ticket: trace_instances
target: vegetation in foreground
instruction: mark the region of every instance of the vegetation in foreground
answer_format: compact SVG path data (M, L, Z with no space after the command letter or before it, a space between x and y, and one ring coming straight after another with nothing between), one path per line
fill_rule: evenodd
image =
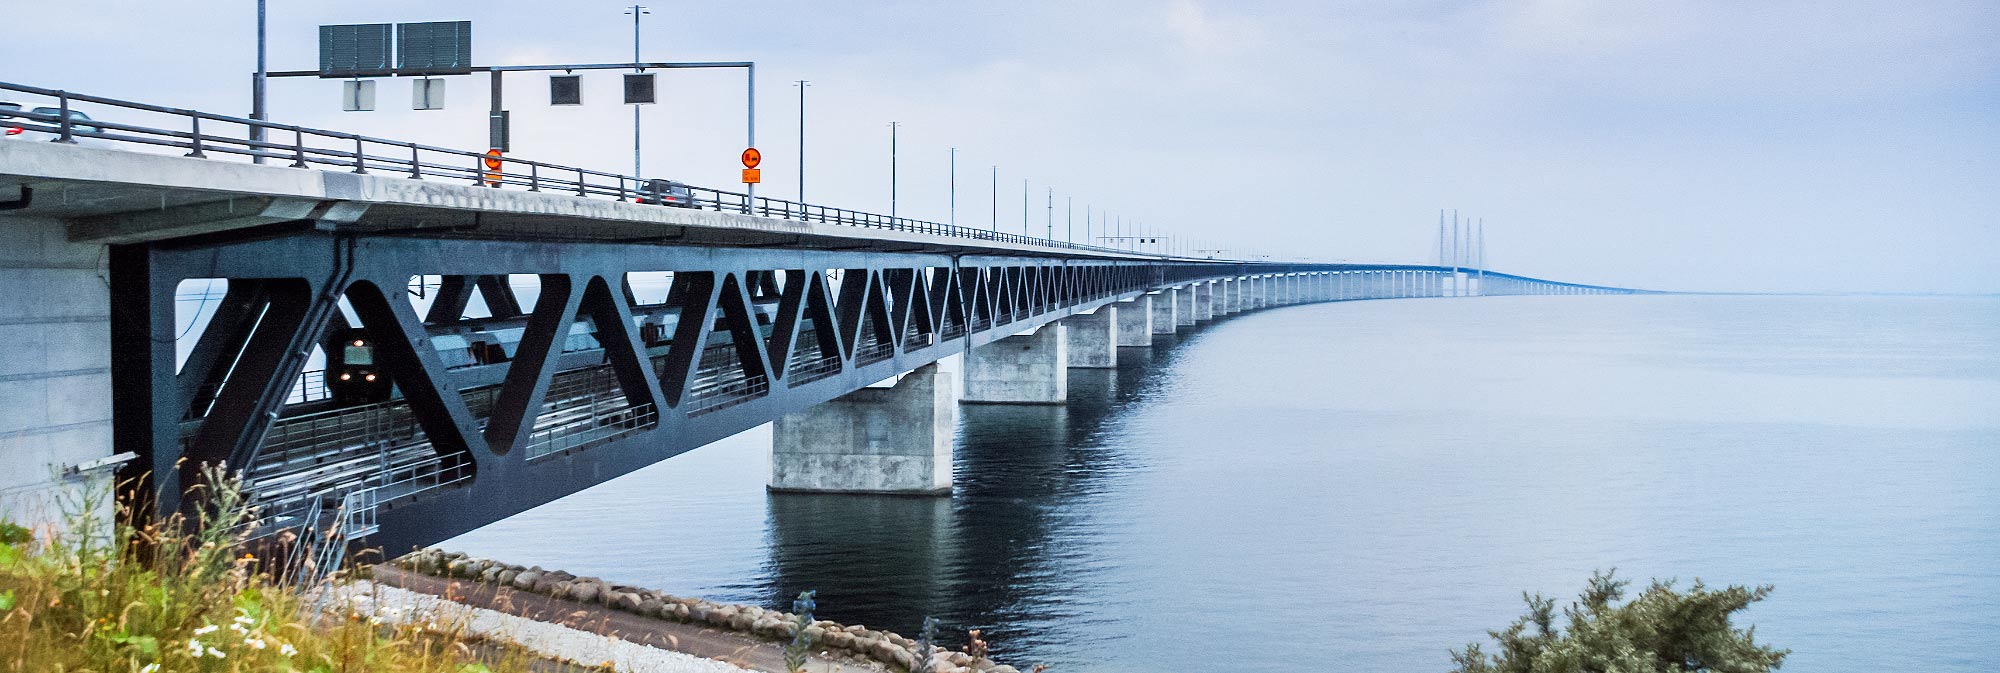
M249 516L239 490L219 474L209 475L207 507L192 523L178 518L136 525L125 515L108 531L84 515L72 515L63 529L35 531L0 523L0 672L146 673L296 671L302 673L509 673L526 670L533 658L518 650L467 639L453 624L392 625L347 612L319 610L306 592L270 582L257 571L255 559L240 554L241 532ZM72 507L77 512L95 511L97 501Z
M1635 599L1621 605L1628 581L1614 579L1613 573L1597 573L1577 601L1562 610L1568 626L1558 630L1555 623L1555 601L1540 595L1524 596L1529 612L1504 630L1489 632L1499 651L1489 655L1476 643L1453 655L1456 673L1762 673L1778 669L1789 652L1756 643L1754 628L1736 629L1730 616L1765 598L1773 588L1768 585L1752 589L1737 585L1713 591L1698 580L1685 592L1675 590L1675 581L1655 581Z

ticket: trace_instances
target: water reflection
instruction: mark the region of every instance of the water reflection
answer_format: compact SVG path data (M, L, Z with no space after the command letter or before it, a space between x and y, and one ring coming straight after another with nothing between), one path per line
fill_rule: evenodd
M781 597L816 588L825 615L913 634L925 615L938 617L947 629L983 628L1002 649L1023 649L1049 636L1053 625L1075 626L1091 584L1111 581L1085 563L1091 500L1133 467L1129 458L1105 446L1106 424L1146 386L1154 361L1172 342L1161 342L1162 349L1122 348L1119 369L1071 369L1068 405L963 405L955 438L955 492L951 498L772 493L769 508L770 556L766 596Z

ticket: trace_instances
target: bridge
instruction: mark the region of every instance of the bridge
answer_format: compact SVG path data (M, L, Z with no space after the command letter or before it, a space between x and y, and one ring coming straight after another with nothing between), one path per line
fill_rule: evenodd
M125 476L163 512L177 511L204 463L241 471L264 533L329 524L348 542L397 552L459 534L764 423L774 423L772 490L936 495L951 489L951 440L959 403L1064 404L1068 368L1116 367L1120 351L1241 312L1312 302L1462 296L1631 293L1635 291L1440 266L1224 259L1141 253L702 188L678 198L652 179L510 158L490 168L481 153L2 83L0 94L57 110L0 119L48 142L0 141L0 235L5 235L0 324L16 357L0 378L0 428L14 437L0 491L17 517L65 486Z

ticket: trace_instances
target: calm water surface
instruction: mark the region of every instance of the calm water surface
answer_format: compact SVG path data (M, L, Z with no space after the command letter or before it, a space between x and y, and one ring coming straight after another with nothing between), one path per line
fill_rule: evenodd
M2000 492L2000 299L1659 296L1398 300L1300 306L1232 317L1146 350L1126 350L1120 371L1074 371L1068 407L964 407L951 498L766 495L769 431L754 430L450 541L444 547L686 594L783 608L797 590L819 589L823 617L911 633L926 613L957 627L985 628L1007 661L1055 663L1058 671L1443 671L1448 652L1519 615L1522 590L1572 596L1593 570L1614 567L1628 577L1776 584L1776 593L1747 614L1762 640L1795 650L1786 671L2000 671Z

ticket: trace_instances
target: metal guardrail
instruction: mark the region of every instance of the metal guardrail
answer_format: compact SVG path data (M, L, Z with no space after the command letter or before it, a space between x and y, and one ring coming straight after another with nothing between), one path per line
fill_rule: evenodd
M653 179L503 156L499 170L487 169L485 153L336 131L290 125L4 82L0 82L0 91L52 99L60 113L32 113L24 100L22 111L8 111L0 124L53 134L56 142L71 143L86 139L186 150L185 156L206 159L236 158L283 161L296 168L344 169L358 174L389 173L416 179L464 180L470 184L639 202L662 203ZM1146 255L1161 258L1196 259L1084 244L861 211L690 185L693 208L781 219L938 235L985 241L1107 253ZM135 116L142 114L165 120L151 124L97 117L80 122L68 114L80 103L116 109ZM264 130L267 140L250 140L252 128Z
M658 422L658 415L653 404L629 405L621 392L603 399L595 400L579 413L568 415L546 426L533 429L526 445L526 458L530 460L625 437L655 427Z

